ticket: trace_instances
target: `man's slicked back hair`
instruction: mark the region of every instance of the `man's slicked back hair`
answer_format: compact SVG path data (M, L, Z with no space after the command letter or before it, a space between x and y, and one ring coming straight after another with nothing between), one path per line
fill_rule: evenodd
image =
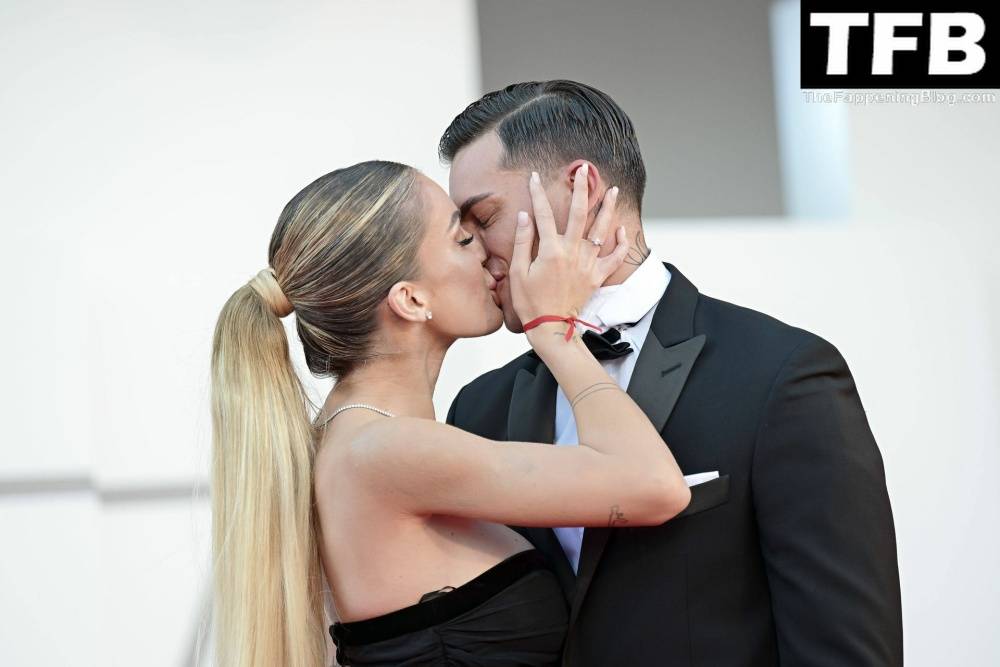
M620 202L640 212L646 177L645 169L632 122L622 109L606 94L588 85L568 80L517 83L487 94L471 104L452 121L439 142L439 156L449 164L460 150L490 131L496 131L504 148L500 166L505 169L524 168L545 171L564 165L578 158L588 160L597 166L609 186L618 185L621 191Z

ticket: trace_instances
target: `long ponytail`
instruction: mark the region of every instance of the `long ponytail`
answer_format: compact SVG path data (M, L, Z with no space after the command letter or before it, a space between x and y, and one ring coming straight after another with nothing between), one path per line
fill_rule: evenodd
M378 326L378 311L393 283L418 276L416 255L425 230L415 169L395 162L367 161L325 174L301 190L282 210L267 252L270 267L233 293L222 309L215 329L211 364L213 437L212 482L214 603L213 609L217 663L218 667L321 667L326 659L325 579L320 562L320 522L314 506L313 467L319 440L308 414L309 400L289 357L289 341L279 317L293 311L307 366L313 376L340 380L375 353L371 343Z
M322 667L326 659L325 621L312 476L315 448L314 431L307 412L307 397L289 357L288 339L281 321L261 295L249 283L236 291L223 307L214 334L211 369L213 437L212 482L214 609L216 664L220 667Z

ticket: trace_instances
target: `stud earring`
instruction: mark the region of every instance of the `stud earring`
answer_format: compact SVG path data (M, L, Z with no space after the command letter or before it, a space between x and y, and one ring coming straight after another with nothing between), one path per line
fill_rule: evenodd
M432 313L431 311L427 311L426 315L426 319L429 320L433 319L432 318Z

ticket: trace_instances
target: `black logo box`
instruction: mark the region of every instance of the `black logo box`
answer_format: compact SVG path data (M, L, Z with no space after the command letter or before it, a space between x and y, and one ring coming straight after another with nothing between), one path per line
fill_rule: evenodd
M903 2L885 1L868 3L830 0L801 0L801 61L800 87L804 89L896 88L953 88L1000 88L1000 0L970 2L961 0L930 2ZM977 43L985 51L985 65L975 74L929 74L930 38L930 13L970 12L980 15L985 25L984 35ZM876 12L909 12L922 14L922 26L897 26L894 35L902 37L917 37L917 51L894 51L892 75L872 74L874 16ZM849 30L847 75L826 74L830 31L826 26L810 26L810 16L817 12L868 12L868 26L853 26ZM961 60L966 56L961 51L954 51L949 54L949 60ZM958 37L961 29L953 28L951 34Z

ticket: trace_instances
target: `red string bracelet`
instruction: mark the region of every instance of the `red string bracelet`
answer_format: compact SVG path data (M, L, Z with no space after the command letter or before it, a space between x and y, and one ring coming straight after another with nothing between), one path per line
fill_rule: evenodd
M575 328L573 323L578 323L589 327L600 332L600 328L596 325L588 323L575 317L569 316L566 317L553 315L544 315L534 319L522 326L525 332L541 324L547 322L564 321L569 323L565 336L565 340L569 341Z

